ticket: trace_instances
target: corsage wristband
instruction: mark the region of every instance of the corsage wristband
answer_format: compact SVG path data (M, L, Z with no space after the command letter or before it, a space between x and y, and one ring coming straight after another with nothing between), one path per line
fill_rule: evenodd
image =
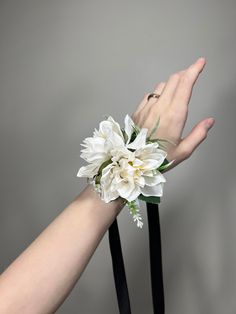
M142 228L143 224L140 212L139 200L156 204L160 203L160 199L163 194L163 186L166 180L161 172L171 165L173 161L169 162L166 160L167 152L161 148L165 147L163 143L169 141L162 139L151 139L158 127L160 120L159 118L155 126L148 135L148 128L139 128L127 114L124 120L126 126L122 129L119 124L110 116L105 120L100 122L99 129L95 129L92 137L84 138L80 157L87 161L88 165L80 167L76 177L87 177L89 183L91 183L99 194L102 200L107 203L120 197L124 199L138 227Z
M81 152L81 157L88 162L88 166L82 166L77 173L77 177L87 177L89 182L93 185L103 201L107 203L121 196L129 208L134 220L141 229L143 225L142 218L139 212L139 200L146 201L149 232L150 265L153 307L154 313L164 314L165 310L162 266L161 245L161 237L158 205L163 194L163 186L166 180L162 173L167 168L172 164L174 160L170 162L166 159L167 154L162 143L169 141L162 139L151 139L159 126L160 118L148 136L148 129L144 128L139 128L128 115L126 115L124 129L110 116L100 123L99 130L95 129L93 136L85 139L83 144L84 148ZM118 226L116 217L109 229L109 240L115 284L120 314L131 314L131 309L125 271Z

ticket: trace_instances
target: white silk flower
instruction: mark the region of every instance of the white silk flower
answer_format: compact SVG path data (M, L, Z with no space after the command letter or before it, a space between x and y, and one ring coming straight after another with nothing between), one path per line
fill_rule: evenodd
M106 160L111 162L103 169L100 181L101 191L101 198L107 203L115 199L120 196L130 202L134 200L141 194L145 196L157 196L161 197L163 194L163 184L167 181L161 172L157 170L166 158L167 154L164 150L158 148L159 144L156 142L146 144L148 129L144 128L140 129L134 141L130 143L131 136L133 132L135 125L132 119L126 114L125 121L125 137L118 123L110 116L106 120L101 122L98 131L95 129L93 136L85 139L82 145L86 148L81 151L81 157L86 160L89 164L80 168L76 176L83 176L91 178L97 174L100 167Z

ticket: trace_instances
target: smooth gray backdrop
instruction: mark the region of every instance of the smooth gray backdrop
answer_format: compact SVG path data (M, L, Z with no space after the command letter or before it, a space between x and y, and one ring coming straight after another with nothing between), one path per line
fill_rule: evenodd
M146 92L152 91L157 83L167 79L171 73L184 69L199 57L205 56L207 63L195 86L189 108L189 117L183 135L187 134L197 122L206 117L214 117L216 122L205 141L188 160L166 174L167 181L160 209L161 219L166 314L236 314L236 207L235 153L236 73L235 59L236 53L236 0L123 1L27 0L1 0L0 5L0 120L1 170L0 253L0 272L4 270L80 192L86 183L86 179L77 179L76 174L83 162L80 158L80 144L85 137L90 136L105 114L110 114L121 124L126 113L131 114ZM73 291L57 313L62 314L90 314L118 313L108 241L106 234ZM135 226L126 206L118 217L133 314L152 314L146 212L142 204L144 226L142 231Z

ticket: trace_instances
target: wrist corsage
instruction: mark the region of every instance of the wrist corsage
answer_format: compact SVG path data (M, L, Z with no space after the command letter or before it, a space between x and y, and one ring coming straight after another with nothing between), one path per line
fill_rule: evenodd
M88 165L80 167L76 177L87 177L88 182L92 184L103 201L107 203L120 197L124 199L125 203L128 207L138 227L142 228L143 224L140 212L139 199L151 203L160 203L160 198L163 194L163 186L166 180L161 172L171 165L175 161L168 162L166 158L167 152L161 148L166 147L161 143L169 141L162 139L153 139L151 138L156 131L160 121L160 118L148 137L148 128L139 128L127 114L124 120L126 126L122 129L119 124L110 116L99 123L99 130L95 129L92 137L84 138L80 157L87 161Z

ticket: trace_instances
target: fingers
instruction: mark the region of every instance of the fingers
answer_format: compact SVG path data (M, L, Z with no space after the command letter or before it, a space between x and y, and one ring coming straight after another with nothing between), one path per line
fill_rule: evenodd
M191 96L193 87L199 75L202 71L204 67L206 62L204 58L199 58L195 63L188 67L184 74L183 74L179 80L179 83L176 89L172 102L171 106L173 110L177 110L178 112L179 107L181 110L180 106L185 107L187 107L188 104Z
M214 118L209 118L203 120L196 125L195 126L189 134L183 139L182 140L176 149L175 155L179 157L177 158L182 161L190 157L191 155L200 144L206 139L208 132L215 122Z
M181 75L180 73L175 73L171 75L170 75L164 89L162 94L160 98L160 101L161 99L163 105L169 105L170 101L171 101L174 94L176 88L179 82Z
M173 73L168 79L167 83L159 83L163 85L160 86L158 85L155 91L155 93L157 93L161 94L160 98L159 99L149 103L148 105L149 107L153 106L153 108L157 106L156 105L161 103L162 110L165 106L165 108L169 106L174 95L176 89L178 85L180 79L185 72L187 70L183 70L176 73Z
M162 95L158 98L150 98L149 101L147 100L149 93L145 94L143 99L132 116L134 120L140 114L142 115L141 109L146 111L144 112L148 112L151 107L155 110L159 110L159 103L161 108L164 112L166 107L170 107L173 112L179 112L179 119L183 119L183 125L180 125L182 129L186 118L186 110L192 91L194 84L204 67L205 63L205 59L200 57L197 61L186 69L173 74L169 78L167 82L162 82L157 85L154 91L154 93Z
M148 93L144 95L144 97L141 102L138 106L135 112L132 117L135 117L144 107L145 106L149 103L152 103L153 100L156 100L156 98L150 98L149 102L147 99L147 98L150 93ZM159 94L161 94L164 88L166 83L164 82L160 82L156 87L154 91L154 93Z
M160 83L156 86L156 87L154 91L154 93L161 95L162 95L164 88L165 90L166 82L162 82ZM158 101L159 101L160 97L158 99L153 97L149 99L148 103L146 103L145 107L145 111L147 111L150 107L155 106Z
M171 99L171 95L172 95L176 87L178 82L176 82L176 80L178 76L180 77L184 74L186 70L182 70L177 73L173 74L169 77L168 82L169 85L166 91L164 93L168 95L164 97ZM150 98L149 102L147 99L150 93L146 93L140 104L138 106L135 112L132 116L133 117L137 116L137 115L145 106L145 110L149 108L152 105L157 102L157 99L155 98ZM160 82L156 87L154 90L154 93L162 95L164 91L167 84L166 82Z
M146 93L143 98L139 105L138 106L136 110L133 114L132 116L133 118L136 114L137 116L137 114L144 106L147 102L147 98L149 94L147 93Z
M154 93L158 94L162 94L164 87L165 89L166 82L163 82L159 83L156 87L154 91Z

